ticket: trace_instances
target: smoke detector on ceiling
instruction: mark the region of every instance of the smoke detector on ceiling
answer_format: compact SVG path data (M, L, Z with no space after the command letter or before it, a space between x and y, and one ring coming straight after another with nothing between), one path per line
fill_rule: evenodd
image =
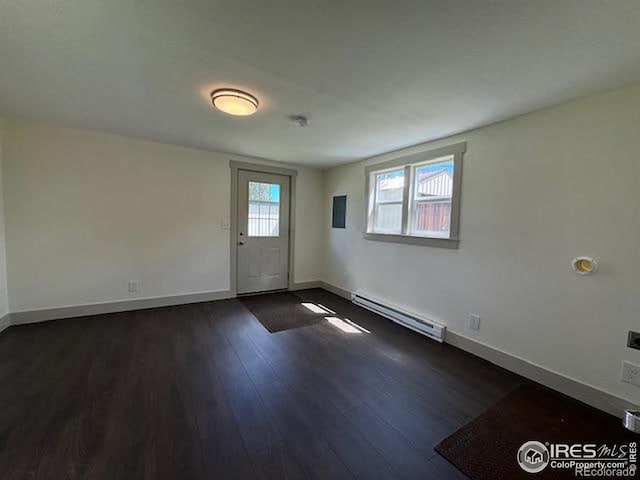
M303 128L308 126L309 125L309 121L306 117L302 116L292 116L291 119L296 126L301 127Z

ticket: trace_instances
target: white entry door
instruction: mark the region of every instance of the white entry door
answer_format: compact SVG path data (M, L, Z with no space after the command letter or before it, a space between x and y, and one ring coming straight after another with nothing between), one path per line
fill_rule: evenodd
M237 292L241 294L261 292L288 288L289 246L290 176L238 170L238 211L237 264Z

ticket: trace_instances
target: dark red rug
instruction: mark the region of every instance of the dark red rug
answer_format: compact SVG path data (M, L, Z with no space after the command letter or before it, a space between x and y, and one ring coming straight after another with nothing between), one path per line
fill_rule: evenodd
M553 469L550 462L540 473L527 473L520 466L517 459L519 450L525 442L537 441L548 447L548 443L605 445L618 448L640 440L640 435L630 432L623 427L620 419L552 391L529 385L517 388L484 413L442 441L435 447L438 452L461 471L473 480L562 479L577 479L574 469ZM521 451L521 456L534 455L528 459L536 463L536 448L532 451L528 448ZM590 478L630 478L602 475L597 475ZM542 450L543 458L537 465L543 465L545 458ZM598 457L606 456L602 452L598 452ZM638 475L636 470L631 479ZM618 449L617 454L623 453Z

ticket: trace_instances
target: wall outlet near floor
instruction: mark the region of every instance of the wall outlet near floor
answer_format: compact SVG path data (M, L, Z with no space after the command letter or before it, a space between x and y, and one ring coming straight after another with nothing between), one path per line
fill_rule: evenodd
M480 327L480 321L481 319L479 315L474 314L470 314L469 317L469 321L468 325L470 329L478 331Z
M131 293L137 293L138 291L138 280L128 281L128 292Z
M622 369L621 380L625 382L640 386L640 366L623 360L622 365Z

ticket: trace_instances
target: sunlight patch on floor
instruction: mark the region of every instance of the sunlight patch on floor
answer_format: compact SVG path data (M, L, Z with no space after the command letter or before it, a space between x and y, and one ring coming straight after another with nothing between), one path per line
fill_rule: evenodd
M308 302L303 302L302 305L306 308L314 313L323 314L333 313L316 304Z
M330 324L344 332L349 333L371 333L371 332L363 328L348 319L341 319L337 317L324 317Z
M347 318L342 319L335 316L326 316L325 318L330 324L344 332L349 333L371 333L370 331L358 325ZM303 302L300 304L313 313L327 315L336 315L336 312L328 308L321 304L317 304L310 302Z
M347 333L361 333L361 331L339 318L335 317L325 317L328 322L335 327Z
M365 333L370 334L371 332L363 327L348 319L349 318L344 318L344 321L354 327Z
M318 304L318 306L326 310L330 313L334 315L336 314L336 312L325 306L321 304Z

